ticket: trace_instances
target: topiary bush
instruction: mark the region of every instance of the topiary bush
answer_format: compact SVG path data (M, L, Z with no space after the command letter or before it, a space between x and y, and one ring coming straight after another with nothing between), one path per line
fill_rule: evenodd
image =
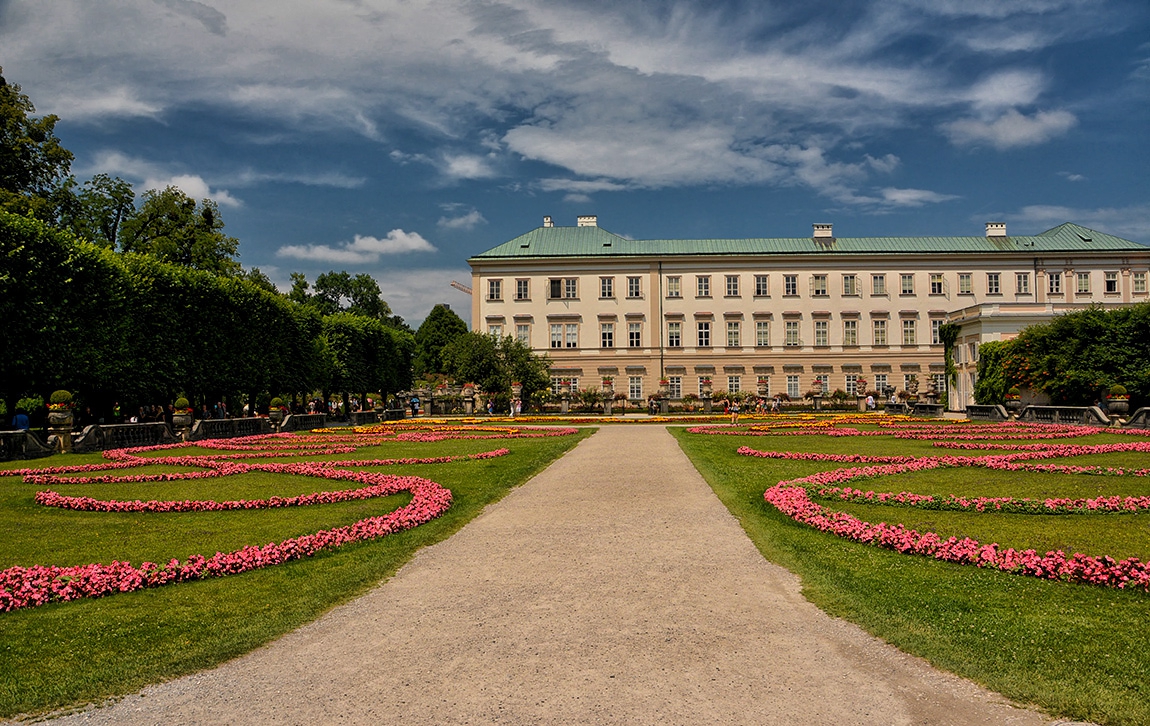
M269 404L269 408L275 410L284 408L284 401L279 397L273 397Z
M70 404L73 400L73 396L71 392L62 389L53 392L50 397L50 404Z
M190 409L190 401L185 397L181 396L176 399L174 406L176 410L180 411Z
M1127 397L1128 393L1126 388L1119 384L1115 384L1109 390L1109 398Z

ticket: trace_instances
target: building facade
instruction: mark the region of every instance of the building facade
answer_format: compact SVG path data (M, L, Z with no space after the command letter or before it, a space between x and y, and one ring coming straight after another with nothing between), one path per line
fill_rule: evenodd
M482 332L513 336L551 357L553 380L569 379L579 388L597 388L605 376L635 401L657 392L660 379L667 379L672 399L701 391L701 379L711 379L714 390L755 392L760 387L797 398L816 385L855 394L861 378L869 389L906 390L913 376L923 391L932 381L946 385L939 329L948 320L961 326L956 354L961 376L950 393L951 408L962 408L970 399L979 343L1012 338L1024 325L1051 319L1053 315L1092 304L1119 305L1147 300L1150 247L1067 223L1036 236L1008 237L1003 223L988 223L985 235L969 237L836 238L830 224L815 224L810 238L629 240L599 227L595 216L582 216L574 227L555 226L548 216L542 226L472 258L472 328Z

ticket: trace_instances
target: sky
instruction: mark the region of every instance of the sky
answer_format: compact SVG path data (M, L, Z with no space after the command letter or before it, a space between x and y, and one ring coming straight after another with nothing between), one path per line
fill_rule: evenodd
M448 283L471 280L465 259L539 226L544 215L571 226L579 214L597 214L602 228L632 238L809 237L812 223L833 223L836 236L982 235L985 221L1005 221L1011 234L1036 234L1067 220L1150 245L1150 3L1140 0L651 1L647 0L0 0L0 65L8 82L20 84L40 114L58 114L57 134L74 155L73 172L81 181L101 172L130 181L138 193L171 185L217 202L245 267L258 267L284 290L291 272L373 274L392 308L415 326L441 301L468 318L469 298Z

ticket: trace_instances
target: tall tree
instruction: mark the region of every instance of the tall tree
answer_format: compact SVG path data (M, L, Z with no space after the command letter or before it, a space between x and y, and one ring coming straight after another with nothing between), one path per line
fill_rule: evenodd
M163 190L150 190L143 195L141 207L123 222L118 237L123 251L143 253L167 262L224 275L237 275L243 270L236 258L238 251L238 240L223 233L224 224L215 201L205 199L198 203L178 188L170 186Z
M523 386L522 399L529 400L532 394L548 387L550 360L546 355L535 354L527 345L509 336L501 338L476 332L468 332L456 338L441 351L446 373L457 381L477 383L484 392L507 393L514 382L518 382Z
M417 377L446 373L445 365L442 356L443 349L457 338L468 333L468 326L459 316L446 305L436 304L415 334L416 352L414 372Z
M106 174L98 174L84 184L75 197L75 203L63 216L71 218L62 220L64 226L69 227L80 236L102 246L116 250L121 226L125 220L135 214L135 194L130 184L119 177L113 179Z
M53 219L56 214L56 197L67 181L73 155L61 145L53 130L58 119L54 114L34 119L35 108L28 97L22 93L19 85L6 83L0 67L0 208L17 213L32 212L42 219Z
M352 276L346 271L319 274L316 280L313 293L309 294L306 277L300 273L292 273L293 287L288 296L295 301L312 305L324 316L345 312L377 320L390 327L411 331L400 316L394 314L387 302L382 297L382 293L375 279L365 272Z

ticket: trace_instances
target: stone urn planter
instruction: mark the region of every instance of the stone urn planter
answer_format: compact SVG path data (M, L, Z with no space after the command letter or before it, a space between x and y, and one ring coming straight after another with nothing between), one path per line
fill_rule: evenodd
M1129 410L1129 398L1108 398L1107 402L1108 412L1122 416L1127 414Z
M70 410L61 410L49 411L48 418L49 425L55 427L67 427L70 429L74 421L74 412Z
M517 399L521 397L522 392L523 388L522 384L518 382L513 382L511 385L511 389L513 398Z

